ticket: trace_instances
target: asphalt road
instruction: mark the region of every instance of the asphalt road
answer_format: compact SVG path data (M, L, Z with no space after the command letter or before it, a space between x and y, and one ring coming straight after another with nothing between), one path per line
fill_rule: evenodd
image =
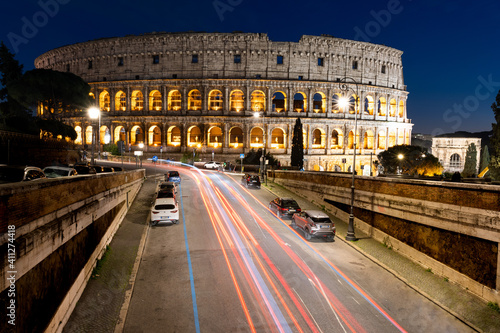
M290 220L280 220L266 208L275 195L266 189L248 190L239 185L239 176L219 173L215 171L193 171L182 168L174 168L181 172L182 182L178 195L182 217L178 225L166 224L150 227L124 325L124 332L396 332L470 332L470 328L419 294L389 273L341 241L329 242L322 240L306 241L300 231L289 227ZM156 167L158 174L175 167ZM311 205L302 209L317 208Z

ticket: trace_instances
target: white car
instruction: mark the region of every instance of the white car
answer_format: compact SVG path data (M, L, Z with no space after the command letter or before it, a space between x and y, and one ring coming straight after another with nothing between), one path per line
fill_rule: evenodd
M209 169L218 169L221 165L220 163L213 161L209 162L208 162L204 164L204 168Z
M156 225L160 222L167 222L175 224L179 223L179 211L178 204L175 198L158 198L153 201L153 206L151 207L150 220L151 225Z
M53 178L71 176L76 176L78 173L75 169L71 167L57 166L48 166L43 169L44 172L47 178Z

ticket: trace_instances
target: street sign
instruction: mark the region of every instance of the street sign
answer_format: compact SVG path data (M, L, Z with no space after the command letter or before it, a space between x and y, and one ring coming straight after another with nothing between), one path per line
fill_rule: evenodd
M158 160L158 158L156 155L152 157L152 161L155 162L159 161Z
M243 153L240 154L240 159L243 159L245 156L245 154Z

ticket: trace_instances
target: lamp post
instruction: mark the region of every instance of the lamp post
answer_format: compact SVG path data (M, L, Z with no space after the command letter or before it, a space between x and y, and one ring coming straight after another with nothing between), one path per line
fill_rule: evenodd
M100 126L100 110L96 107L92 107L88 109L88 114L90 119L95 120L95 119L99 119L99 128ZM96 134L94 128L94 124L92 120L92 147L91 164L94 165L95 163L94 158L95 146L96 138Z
M355 121L354 124L353 147L352 179L351 191L350 210L349 221L348 228L346 236L346 240L351 241L358 240L355 236L353 207L354 205L355 183L355 165L356 155L357 133L357 117L359 100L358 83L353 79L348 77L344 77L340 82L340 89L344 95L339 101L340 106L345 109L349 110L350 98L348 95L349 90L353 91L356 95L354 109L354 117ZM354 84L356 88L355 92L348 84Z
M266 182L266 186L267 184L267 179L265 171L265 154L266 142L266 138L265 121L265 117L263 113L262 117L263 125L263 144L261 160L262 162L262 166L261 171L262 169L262 174ZM259 111L254 112L254 118L258 118L261 116L260 115Z

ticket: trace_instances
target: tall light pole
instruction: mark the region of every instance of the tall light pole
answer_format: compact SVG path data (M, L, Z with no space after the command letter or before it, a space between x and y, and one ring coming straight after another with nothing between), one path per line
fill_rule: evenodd
M352 179L351 191L350 210L348 229L347 231L346 240L351 241L358 240L355 236L353 206L354 208L355 181L355 165L356 155L357 133L357 117L359 101L359 94L358 83L353 79L348 77L344 77L340 82L340 90L342 91L343 95L339 102L340 106L344 108L344 110L349 110L350 100L349 91L351 90L355 93L354 110L354 117L355 121L354 124L353 147ZM356 88L354 91L350 84L354 84Z
M265 155L266 141L266 137L265 120L265 116L263 112L262 116L263 126L263 144L261 160L262 160L262 168L261 168L263 176L266 182L266 186L267 184L267 179L265 171ZM257 111L253 113L255 118L259 118L260 117L260 113L261 112Z
M96 107L92 107L88 109L88 114L90 119L95 120L95 119L99 119L99 128L100 126L100 110ZM96 135L94 128L94 123L92 120L92 147L91 164L94 165L95 163L94 158ZM100 153L100 149L99 147L99 151Z

